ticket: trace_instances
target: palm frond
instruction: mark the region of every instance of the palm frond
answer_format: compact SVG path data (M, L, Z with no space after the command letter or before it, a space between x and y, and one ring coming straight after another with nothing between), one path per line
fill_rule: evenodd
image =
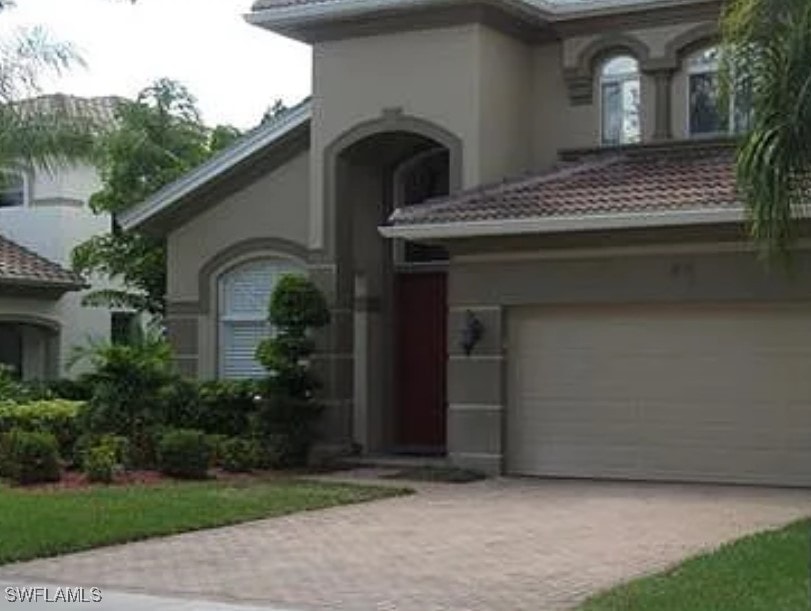
M797 220L807 214L809 206L809 180L811 176L811 3L806 0L733 0L728 6L723 22L724 50L724 80L727 91L746 85L752 100L752 128L742 141L737 158L737 174L739 187L747 205L752 235L767 256L786 258L797 236Z

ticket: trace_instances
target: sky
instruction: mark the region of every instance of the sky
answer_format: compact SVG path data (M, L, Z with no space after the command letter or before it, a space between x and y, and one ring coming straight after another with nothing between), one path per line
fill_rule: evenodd
M131 97L158 78L168 77L182 82L197 99L205 122L210 125L229 124L245 129L257 124L265 110L279 97L292 106L311 92L311 56L309 47L246 23L241 16L250 8L251 0L139 0L133 5L127 0L16 0L16 7L0 13L0 36L7 35L15 27L45 26L54 38L71 42L86 62L87 67L75 67L67 74L43 83L45 93L60 92L83 96L116 95Z

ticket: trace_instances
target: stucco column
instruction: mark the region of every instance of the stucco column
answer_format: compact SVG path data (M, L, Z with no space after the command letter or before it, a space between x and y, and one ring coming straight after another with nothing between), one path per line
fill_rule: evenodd
M671 86L674 70L671 68L656 68L658 69L647 70L644 72L654 80L654 87L655 97L654 101L655 121L653 137L653 141L664 141L672 139L672 108L671 96L672 98Z
M448 417L447 446L449 460L456 466L472 469L495 475L501 473L503 461L503 427L505 408L504 382L503 311L500 306L484 305L456 305L450 300L448 327ZM460 344L461 335L469 316L475 317L482 329L480 340L468 355Z

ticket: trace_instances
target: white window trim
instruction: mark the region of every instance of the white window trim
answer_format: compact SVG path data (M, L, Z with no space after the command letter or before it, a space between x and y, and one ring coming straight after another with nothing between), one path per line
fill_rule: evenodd
M267 327L267 337L273 337L273 328L267 320L268 316L267 309L253 314L229 314L224 312L224 305L226 301L226 281L229 275L244 267L263 262L283 269L280 275L293 273L306 274L305 265L300 261L292 257L281 254L270 253L238 260L223 268L215 275L216 291L216 318L214 322L215 332L216 376L218 380L235 379L226 376L226 353L224 346L228 325L251 324L260 324Z
M0 173L16 174L22 177L23 204L19 206L7 206L9 207L0 206L0 210L4 209L21 208L26 208L30 206L31 196L31 184L29 174L28 172L20 168L7 168L0 168Z
M602 62L601 67L597 81L597 90L599 121L599 137L600 145L606 147L619 146L636 143L642 141L642 118L641 107L639 114L639 131L638 140L631 142L624 142L620 141L619 143L608 142L605 138L604 87L605 84L623 84L634 81L639 82L640 98L640 108L642 102L641 98L642 90L641 72L638 61L633 55L627 54L621 54L617 55L613 55ZM621 58L628 58L633 60L636 64L636 70L632 71L616 73L608 75L605 74L605 67L612 61Z

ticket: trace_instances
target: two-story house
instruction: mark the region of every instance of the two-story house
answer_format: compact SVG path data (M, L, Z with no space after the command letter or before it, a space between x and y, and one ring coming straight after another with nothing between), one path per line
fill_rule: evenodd
M75 374L80 368L68 371L67 364L74 346L86 345L89 339L110 339L113 324L126 325L131 315L115 313L106 308L82 306L82 299L88 290L110 286L101 278L82 279L70 270L72 248L94 235L110 231L111 216L93 214L88 204L91 195L101 188L100 179L95 168L84 162L46 169L26 167L3 168L4 179L0 188L0 363L13 367L24 379L46 379ZM107 97L86 99L63 95L49 95L24 102L38 107L41 112L52 112L89 119L99 124L111 124L115 119L116 98Z
M811 377L811 286L761 265L747 239L744 208L735 190L733 133L745 126L748 114L743 98L719 108L717 43L720 2L713 0L259 0L247 18L250 23L313 45L313 99L243 139L237 145L123 216L123 226L166 236L168 241L169 333L182 371L201 378L261 375L253 356L257 341L269 332L265 320L269 294L281 273L306 273L328 294L334 314L315 363L325 382L324 439L341 448L355 444L367 452L444 452L454 464L496 473L810 485L811 481ZM803 251L795 262L799 277L811 263Z

